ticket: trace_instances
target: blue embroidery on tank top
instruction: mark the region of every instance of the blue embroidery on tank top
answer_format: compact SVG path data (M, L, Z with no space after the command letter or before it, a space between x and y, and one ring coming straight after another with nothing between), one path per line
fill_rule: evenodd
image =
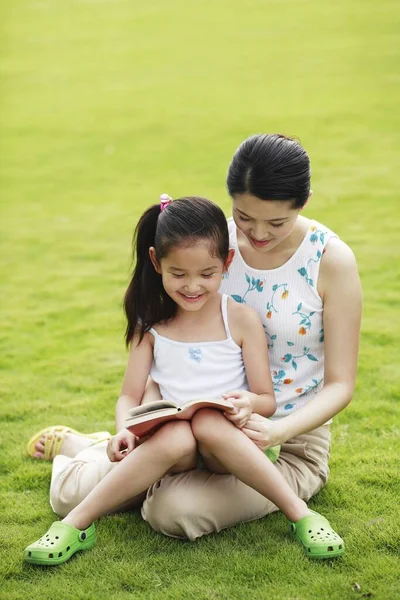
M201 350L200 348L189 348L188 352L189 354L189 358L199 363L200 363L202 359Z

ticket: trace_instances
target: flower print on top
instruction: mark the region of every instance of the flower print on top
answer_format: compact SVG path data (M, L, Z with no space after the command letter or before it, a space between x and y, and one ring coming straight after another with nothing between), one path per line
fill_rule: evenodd
M277 335L275 334L270 335L267 330L266 326L263 323L264 333L266 334L267 338L267 343L268 349L272 349L274 346L274 342L277 338Z
M282 300L286 300L289 294L288 287L288 283L283 283L281 284L274 284L272 287L272 294L271 299L267 302L266 307L267 312L266 317L269 319L271 319L273 312L277 313L279 312L274 303L275 298L276 294L279 290L282 290L281 297Z
M272 375L274 391L277 393L281 393L281 386L291 384L293 381L293 379L287 378L286 375L286 371L282 369L278 371L274 370L271 374Z
M301 335L306 335L307 331L310 329L311 325L311 319L315 313L315 311L312 311L307 314L305 312L301 312L302 306L302 302L300 302L296 310L291 314L295 315L299 315L301 319L299 324L300 328L299 327L298 333Z
M255 279L254 277L250 277L246 272L245 274L245 278L248 286L246 292L242 296L235 294L230 295L236 302L241 303L246 303L245 299L247 295L255 290L260 293L263 289L264 282L259 279Z
M327 243L337 235L316 221L310 221L308 229L296 252L280 267L269 270L254 269L244 262L237 244L236 229L233 219L228 219L230 244L235 250L235 256L228 272L229 276L222 281L221 291L238 301L246 303L254 308L261 317L268 344L271 371L277 403L277 410L273 418L281 417L300 408L323 386L324 366L324 348L322 315L323 309L322 301L318 293L318 279L321 260Z
M311 234L309 239L312 244L314 244L319 241L320 241L322 245L324 245L326 232L321 229L318 229L316 225L312 225L309 230L310 230Z
M282 362L288 363L290 362L293 369L297 371L298 367L298 363L295 361L306 357L309 360L313 361L318 362L318 359L314 355L310 353L310 348L304 346L302 354L296 355L291 354L293 353L286 353L281 359ZM294 346L294 342L287 342L289 346Z
M319 262L322 256L322 252L319 250L317 250L316 256L314 259L313 257L309 259L305 267L301 267L298 271L299 274L306 279L307 283L312 287L314 287L314 281L312 277L311 278L309 268L311 262L317 263Z
M315 258L310 258L307 263L305 267L304 266L298 269L298 273L305 278L308 284L312 287L314 286L314 282L313 278L309 276L309 266L311 262L318 263L321 259L324 250L318 249ZM315 225L310 226L309 230L311 234L308 240L314 245L319 242L324 248L325 245L325 237L330 231L324 231L320 229Z

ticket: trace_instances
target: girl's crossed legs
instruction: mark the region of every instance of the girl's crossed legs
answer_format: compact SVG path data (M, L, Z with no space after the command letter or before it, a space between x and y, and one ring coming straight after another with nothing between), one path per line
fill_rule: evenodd
M297 521L309 513L307 506L295 493L276 468L260 449L219 411L208 409L197 412L191 423L178 421L167 424L127 456L119 463L108 465L109 472L95 486L64 518L65 522L79 529L85 529L100 516L139 502L144 492L164 475L195 469L197 459L197 444L207 470L216 473L231 473L279 507L291 521ZM58 514L67 512L59 506L60 501L52 495L52 503ZM85 463L82 468L91 469L91 464ZM62 498L62 491L59 485L58 495Z
M198 413L191 423L178 421L166 425L119 463L110 463L106 458L103 444L103 460L99 460L101 446L97 447L97 459L93 455L89 462L75 457L64 470L53 477L51 489L52 505L61 516L69 513L64 522L81 531L101 515L138 504L144 499L143 491L150 488L141 513L153 528L169 535L193 538L244 521L258 518L276 509L275 503L284 511L290 520L297 521L309 513L307 506L297 495L298 491L306 500L325 483L315 472L305 492L300 479L307 479L310 464L304 466L304 460L295 457L291 465L291 455L282 450L283 457L286 453L290 461L274 465L250 440L218 411L205 410ZM211 474L206 471L181 472L194 469L197 461L197 442L204 457L205 464L212 471L234 474ZM322 432L322 438L326 460L326 471L329 452L329 428L319 428ZM185 514L185 498L191 495L191 515ZM92 490L81 487L77 496L76 483L87 480ZM71 504L77 504L86 492L86 496L70 513ZM179 520L187 525L180 531ZM175 498L175 506L171 506L171 498ZM278 471L284 472L287 482ZM282 465L288 467L286 474ZM96 477L102 479L97 484Z

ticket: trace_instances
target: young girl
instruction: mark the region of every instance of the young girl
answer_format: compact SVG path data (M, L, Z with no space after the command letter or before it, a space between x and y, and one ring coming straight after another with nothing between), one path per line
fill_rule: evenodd
M190 399L223 396L230 399L235 408L231 414L205 409L199 411L190 422L178 421L168 423L141 444L126 430L117 435L128 449L125 455L76 508L61 521L54 523L45 535L25 550L25 559L31 563L53 565L66 561L77 551L94 547L96 536L93 521L133 500L166 473L187 471L196 468L198 448L208 469L217 473L231 473L274 503L300 531L323 522L330 546L330 557L343 553L343 542L320 515L309 510L303 500L299 499L269 459L242 430L254 413L269 418L276 408L269 368L267 344L259 318L251 308L228 299L218 291L224 274L233 260L234 251L229 249L228 229L223 212L214 204L202 198L184 198L171 202L162 197L162 205L154 205L145 212L137 226L136 247L136 267L125 298L125 307L128 319L126 339L131 348L120 400L127 409L141 403L149 373L159 386L164 397L180 403ZM308 545L320 558L327 552L316 536L315 542ZM214 437L210 444L209 429Z

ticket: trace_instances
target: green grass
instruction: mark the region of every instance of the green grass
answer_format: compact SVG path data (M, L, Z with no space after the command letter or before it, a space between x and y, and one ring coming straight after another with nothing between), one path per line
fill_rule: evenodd
M398 302L399 290L398 155L400 122L399 51L399 6L395 1L349 0L291 0L152 1L118 0L2 0L0 49L1 325L0 599L26 599L245 599L304 600L372 598L386 600L398 599L399 497L399 347ZM334 420L330 483L310 504L327 515L346 541L347 551L342 561L314 564L288 538L282 514L234 528L191 544L156 535L136 514L104 518L98 524L99 542L94 550L52 571L22 564L22 549L46 530L53 517L48 501L50 465L25 459L24 442L43 425L61 423L83 430L112 429L114 408L125 366L121 301L129 275L131 234L138 215L164 191L172 195L201 194L217 201L230 213L224 182L229 159L241 139L258 131L277 131L298 135L312 157L314 198L307 213L327 224L355 249L366 296L358 382L353 404Z

